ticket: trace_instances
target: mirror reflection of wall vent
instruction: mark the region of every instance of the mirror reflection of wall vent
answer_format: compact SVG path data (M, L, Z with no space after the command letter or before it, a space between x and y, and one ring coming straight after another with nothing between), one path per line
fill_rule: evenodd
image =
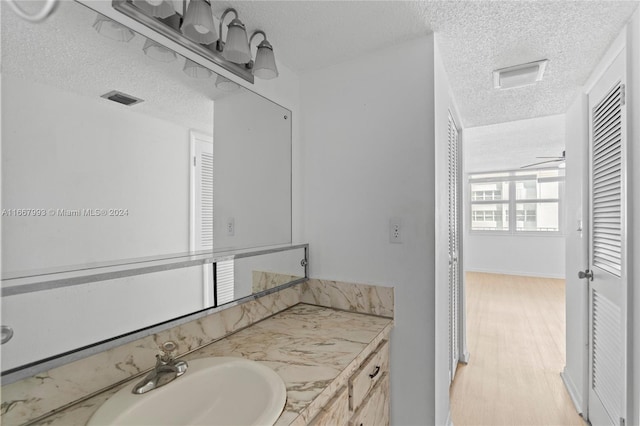
M143 102L144 100L137 98L119 91L114 90L100 96L101 97L127 106L131 106Z

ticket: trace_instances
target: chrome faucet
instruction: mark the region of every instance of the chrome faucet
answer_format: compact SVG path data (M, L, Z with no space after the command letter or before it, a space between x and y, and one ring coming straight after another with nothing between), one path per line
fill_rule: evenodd
M174 356L177 345L171 341L167 341L161 347L161 354L156 355L157 360L154 369L141 381L134 386L132 393L137 394L142 394L165 385L185 373L188 367L187 361L175 361Z

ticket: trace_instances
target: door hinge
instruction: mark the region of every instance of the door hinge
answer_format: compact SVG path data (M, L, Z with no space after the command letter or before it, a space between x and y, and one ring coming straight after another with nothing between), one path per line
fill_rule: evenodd
M625 419L621 417L620 420L620 426L625 426Z
M196 164L196 158L198 157L194 156L193 159L193 165L195 168Z
M621 87L621 105L623 105L623 107L626 103L626 85L622 84Z

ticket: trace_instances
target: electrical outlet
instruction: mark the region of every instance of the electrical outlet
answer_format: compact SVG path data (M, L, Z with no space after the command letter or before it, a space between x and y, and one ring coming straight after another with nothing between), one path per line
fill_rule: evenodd
M235 232L235 222L234 218L228 218L226 225L226 230L227 236L234 236Z
M402 243L402 220L396 217L390 219L389 224L389 243Z

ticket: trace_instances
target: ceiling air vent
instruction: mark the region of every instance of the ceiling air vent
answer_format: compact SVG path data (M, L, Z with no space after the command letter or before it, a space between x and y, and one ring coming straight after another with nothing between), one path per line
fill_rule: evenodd
M530 85L542 80L548 59L537 61L508 67L496 70L493 71L494 84L494 88L499 89L505 89L521 87Z
M130 106L143 102L143 100L124 93L114 90L100 96L103 98L125 105Z

